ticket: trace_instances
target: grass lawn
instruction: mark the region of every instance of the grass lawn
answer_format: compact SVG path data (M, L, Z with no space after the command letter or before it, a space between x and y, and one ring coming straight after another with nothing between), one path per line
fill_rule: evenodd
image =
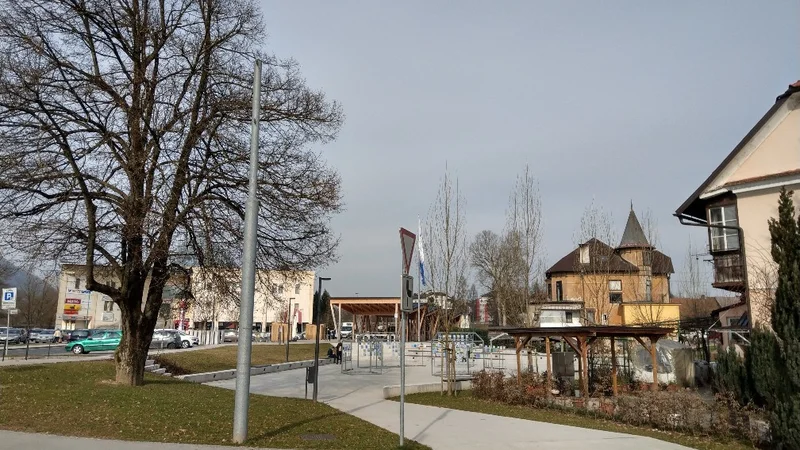
M439 393L426 393L406 395L406 401L412 403L503 416L571 426L637 435L650 437L702 450L739 450L752 449L752 446L736 441L717 441L711 438L685 435L677 432L669 432L623 424L600 418L553 409L540 409L523 406L518 406L482 400L473 397L471 391L463 391L456 397L443 396Z
M237 345L227 345L208 349L171 353L159 355L155 360L174 375L178 375L209 372L236 368L237 360ZM251 366L272 364L286 362L286 347L282 345L274 345L254 344L252 347ZM289 361L309 360L314 358L314 344L290 344ZM325 358L330 344L326 343L320 343L320 358Z
M142 388L113 385L114 367L110 361L93 362L66 363L11 367L0 369L0 396L4 410L14 414L0 414L0 429L111 439L225 445L231 442L234 391L206 386L148 374ZM249 438L247 445L261 447L331 449L397 449L397 435L323 404L316 404L308 400L250 395ZM413 442L406 449L429 449ZM332 435L332 439L322 441L318 435Z

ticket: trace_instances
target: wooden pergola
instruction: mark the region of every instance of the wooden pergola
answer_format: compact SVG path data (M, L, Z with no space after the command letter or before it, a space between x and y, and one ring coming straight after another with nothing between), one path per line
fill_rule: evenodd
M552 389L552 367L550 345L550 337L559 337L571 347L579 357L580 365L579 375L581 384L581 390L584 397L588 397L589 393L588 382L588 350L598 339L610 337L612 369L612 388L614 397L618 394L617 379L617 363L615 343L615 338L633 338L649 352L652 359L653 375L652 390L658 390L658 368L656 352L656 344L658 340L674 332L674 328L626 326L581 326L579 327L542 327L505 329L504 331L514 338L516 350L517 374L518 383L521 383L521 364L520 353L532 338L544 338L547 362L547 391L549 396ZM645 342L642 338L647 338L649 342Z

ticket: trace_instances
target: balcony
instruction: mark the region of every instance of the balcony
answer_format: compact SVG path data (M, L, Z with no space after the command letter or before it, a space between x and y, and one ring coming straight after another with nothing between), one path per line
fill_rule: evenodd
M714 275L714 282L711 284L716 288L737 292L743 290L745 282L744 277L744 266L740 251L735 253L717 254L713 255Z

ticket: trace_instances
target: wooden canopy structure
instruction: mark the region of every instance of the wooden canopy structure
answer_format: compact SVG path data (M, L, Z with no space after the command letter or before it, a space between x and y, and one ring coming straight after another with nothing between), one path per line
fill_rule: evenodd
M658 390L658 368L656 352L656 344L658 340L674 332L674 328L656 327L621 326L581 326L579 327L552 327L512 328L503 330L514 338L516 350L517 374L518 383L521 382L521 364L520 353L532 338L544 338L547 362L547 390L549 396L552 389L552 366L550 344L550 337L559 337L571 347L579 357L579 373L581 390L584 397L588 397L589 393L588 382L588 348L601 338L610 338L612 369L612 385L613 395L618 395L617 378L617 364L615 338L633 338L651 354L653 375L652 390ZM642 338L647 338L649 342L645 342Z
M396 328L399 315L401 297L331 297L330 302L331 308L338 307L339 312L337 332L341 331L342 319L342 310L349 312L353 315L354 329L354 333L375 332L374 327L376 323L370 318L390 317L394 319Z
M330 297L330 304L338 307L355 315L393 316L399 309L401 299L398 297Z

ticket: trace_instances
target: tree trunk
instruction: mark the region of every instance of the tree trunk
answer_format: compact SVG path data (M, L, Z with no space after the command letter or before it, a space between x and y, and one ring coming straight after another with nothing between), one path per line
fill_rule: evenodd
M150 339L146 339L147 344L143 345L145 340L143 335L138 339L134 339L132 334L123 331L123 337L118 348L115 353L116 371L116 383L132 386L141 386L144 382L144 368L147 358Z
M141 386L144 382L144 367L148 356L148 352L161 303L160 301L152 301L148 303L142 312L142 306L140 301L130 301L130 299L123 299L119 304L121 312L122 339L115 353L116 373L116 383L132 386ZM127 294L133 298L142 298L144 282L135 289L131 289ZM159 279L153 279L150 286L155 289L163 289L163 282L159 288Z

